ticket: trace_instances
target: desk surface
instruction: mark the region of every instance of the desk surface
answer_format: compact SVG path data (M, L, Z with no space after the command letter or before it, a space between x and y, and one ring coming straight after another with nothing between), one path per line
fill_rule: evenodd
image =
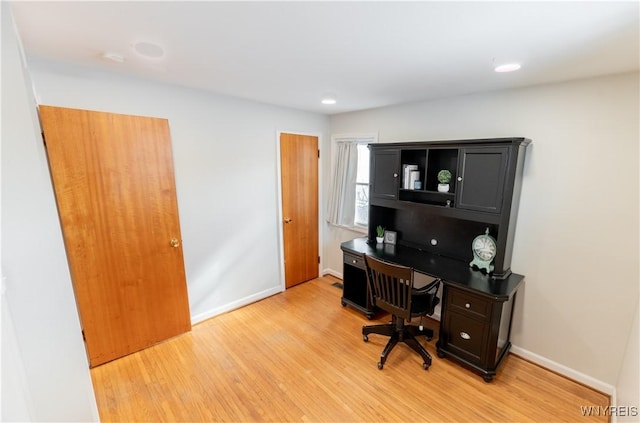
M505 279L497 280L477 270L470 268L468 263L404 246L398 245L377 245L367 243L367 238L357 238L341 243L341 250L360 255L370 255L386 261L410 267L419 272L434 277L442 279L444 283L450 284L486 295L505 301L515 292L525 276L513 273Z

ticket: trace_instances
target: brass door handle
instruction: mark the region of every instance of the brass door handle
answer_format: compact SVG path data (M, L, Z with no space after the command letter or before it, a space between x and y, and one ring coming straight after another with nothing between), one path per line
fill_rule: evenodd
M292 220L291 218L285 218L284 221L285 223L289 223L293 221Z
M170 242L171 247L176 248L178 248L180 244L180 243L177 238L172 238Z

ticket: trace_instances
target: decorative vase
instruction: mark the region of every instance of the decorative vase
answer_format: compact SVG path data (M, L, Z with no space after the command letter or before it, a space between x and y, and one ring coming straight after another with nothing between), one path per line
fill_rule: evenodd
M384 237L376 237L376 240L378 244L382 244L384 240Z
M438 192L449 192L450 187L449 184L444 184L440 183L439 185L438 183Z

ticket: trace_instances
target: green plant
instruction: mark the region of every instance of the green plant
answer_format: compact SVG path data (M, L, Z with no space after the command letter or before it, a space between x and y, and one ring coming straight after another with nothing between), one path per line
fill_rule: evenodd
M383 237L385 229L380 225L378 225L376 229L377 233L377 237Z
M437 175L437 178L439 182L443 184L447 184L451 181L452 175L450 171L445 169L446 170L440 170Z

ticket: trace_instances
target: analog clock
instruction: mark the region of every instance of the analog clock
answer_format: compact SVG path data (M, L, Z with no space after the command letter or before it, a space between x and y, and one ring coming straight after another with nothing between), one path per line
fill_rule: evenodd
M481 270L484 269L488 273L492 272L494 269L492 262L494 260L497 250L497 246L496 241L493 237L489 235L489 229L487 226L485 233L474 238L472 244L473 260L468 264L472 267L476 267Z

